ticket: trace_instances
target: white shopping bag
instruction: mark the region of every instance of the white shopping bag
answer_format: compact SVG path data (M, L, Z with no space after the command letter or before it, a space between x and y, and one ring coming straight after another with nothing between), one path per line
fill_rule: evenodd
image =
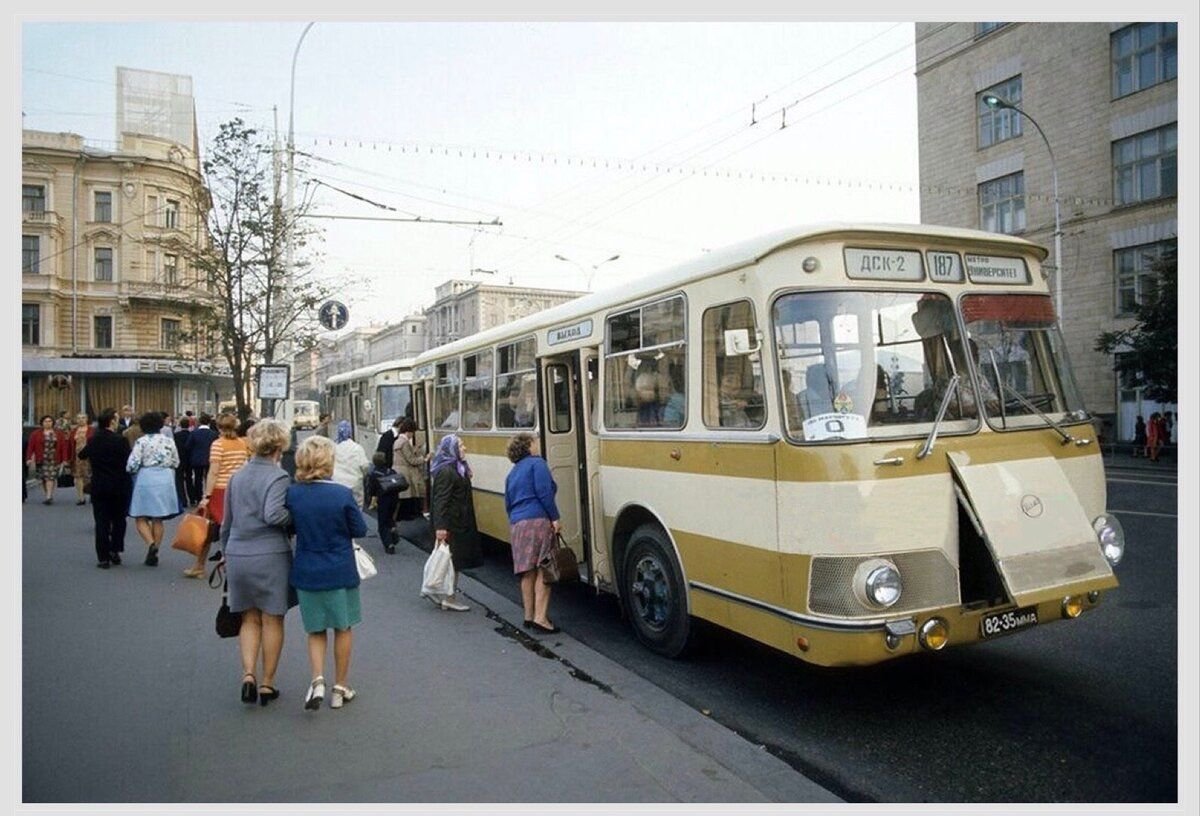
M429 597L439 601L453 594L455 574L448 545L444 542L436 545L427 560L424 567L421 595L425 597Z

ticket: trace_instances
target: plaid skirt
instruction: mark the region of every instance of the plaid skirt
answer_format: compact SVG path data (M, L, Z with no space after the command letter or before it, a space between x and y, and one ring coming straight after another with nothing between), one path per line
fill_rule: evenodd
M556 538L550 520L546 518L535 518L518 521L510 526L510 535L514 574L520 574L536 568L539 562L552 550Z

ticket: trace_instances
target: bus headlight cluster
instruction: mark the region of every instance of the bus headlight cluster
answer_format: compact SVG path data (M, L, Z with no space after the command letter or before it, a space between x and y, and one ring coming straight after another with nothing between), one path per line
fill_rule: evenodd
M884 559L870 559L859 565L853 579L853 588L857 598L864 606L878 608L888 608L897 603L902 595L902 581L899 571L893 563Z
M1122 526L1115 516L1108 512L1097 517L1093 523L1093 527L1104 556L1111 566L1115 566L1122 559L1125 549L1125 537Z

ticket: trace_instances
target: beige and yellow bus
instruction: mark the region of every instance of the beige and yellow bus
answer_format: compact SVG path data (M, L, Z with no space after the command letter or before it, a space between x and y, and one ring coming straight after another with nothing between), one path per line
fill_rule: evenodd
M414 416L412 377L413 358L402 358L374 364L330 376L325 382L324 393L326 410L331 413L334 423L344 420L350 421L354 439L361 444L369 455L375 451L381 435L389 429L397 418Z
M1113 570L1125 547L1121 525L1107 510L1102 456L1069 366L1041 266L1047 252L1026 240L977 231L919 226L832 225L776 232L708 255L630 285L596 293L425 353L414 363L422 413L429 406L430 449L449 431L467 441L478 524L487 536L508 540L503 500L507 439L520 428L535 431L556 481L565 537L582 562L582 581L618 596L638 638L656 652L676 656L689 644L696 618L709 621L823 666L869 664L902 655L985 640L1086 613L1117 583Z

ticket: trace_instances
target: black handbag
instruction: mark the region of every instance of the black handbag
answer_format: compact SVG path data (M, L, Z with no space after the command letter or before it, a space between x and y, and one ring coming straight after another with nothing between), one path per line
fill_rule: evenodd
M392 473L377 477L378 490L381 495L385 495L404 491L408 489L409 485L408 481L404 475L397 473Z
M568 547L560 534L556 534L556 539L554 547L548 555L540 561L538 565L544 582L548 584L576 581L580 577L577 558L574 552Z
M61 471L57 477L57 486L60 488L69 488L74 487L74 477L69 471Z
M227 582L224 578L224 565L219 563L213 569L209 576L209 583L210 587L216 588L216 579L219 573L221 574L222 592L222 603L218 610L215 621L215 630L219 637L224 638L238 637L240 630L243 616L239 613L233 613L228 605Z

